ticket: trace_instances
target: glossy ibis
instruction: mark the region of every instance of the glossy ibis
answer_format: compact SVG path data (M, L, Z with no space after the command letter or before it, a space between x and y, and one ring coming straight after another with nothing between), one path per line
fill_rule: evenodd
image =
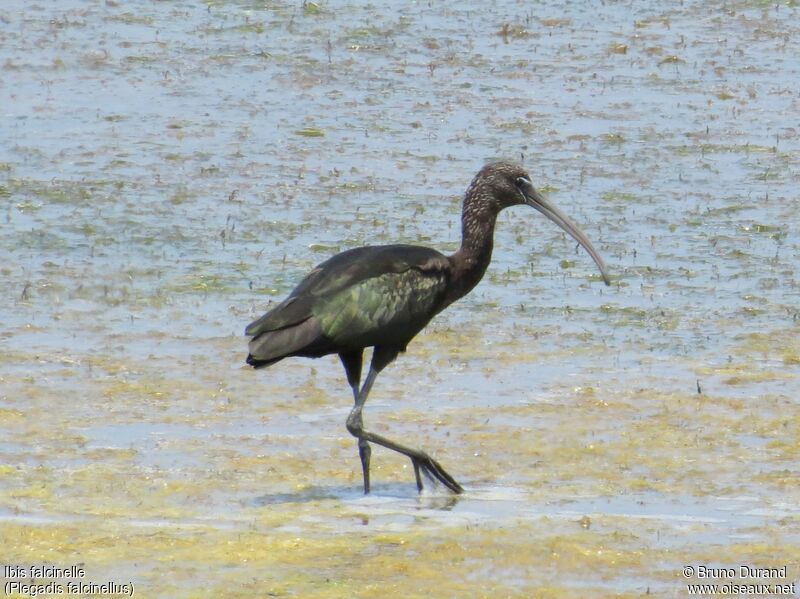
M433 249L410 245L390 245L355 248L338 254L313 269L285 300L247 327L246 334L251 336L247 363L257 368L268 366L291 355L315 358L330 354L339 354L356 402L346 422L347 430L357 439L362 468L365 494L370 492L370 442L398 452L412 459L418 490L423 488L420 472L442 483L455 494L463 491L462 487L427 453L401 444L364 429L362 409L377 376L437 314L473 289L483 276L490 262L496 218L500 211L510 206L527 205L541 212L570 235L587 250L599 268L605 283L609 284L607 268L587 237L572 221L535 189L528 174L517 164L501 162L485 166L474 178L463 199L461 248L449 257ZM366 347L374 347L370 368L364 383L360 388L363 352Z

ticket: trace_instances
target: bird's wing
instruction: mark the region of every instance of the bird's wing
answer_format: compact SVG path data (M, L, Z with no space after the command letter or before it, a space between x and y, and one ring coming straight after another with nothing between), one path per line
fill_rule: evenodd
M315 299L327 289L334 288L346 284L349 279L347 271L348 266L360 251L369 248L358 248L340 253L319 265L310 272L304 278L285 300L246 327L245 334L255 336L265 332L278 330L298 324L310 318L313 314L312 310Z
M311 315L310 307L307 302L302 301L298 302L298 297L291 296L266 313L258 319L250 323L245 330L245 334L251 336L256 336L262 333L282 329L300 323L308 319Z
M323 334L338 345L360 347L379 344L388 345L394 344L404 346L435 314L448 281L449 264L446 257L432 249L415 246L380 246L356 256L342 271L347 283L341 286L328 279L329 285L319 285L320 300L314 304L313 313L319 322Z
M355 342L370 345L369 333L380 329L388 343L397 335L409 339L425 325L435 313L435 307L447 282L448 262L446 257L433 249L407 245L392 245L357 248L340 253L318 266L308 274L286 300L247 327L246 334L255 335L292 326L314 317L318 320L324 335L330 339L342 343Z

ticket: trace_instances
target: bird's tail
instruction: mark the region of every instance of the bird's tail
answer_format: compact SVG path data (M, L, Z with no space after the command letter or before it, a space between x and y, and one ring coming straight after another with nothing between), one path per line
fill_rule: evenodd
M256 369L267 367L283 359L284 356L268 360L261 360L255 357L251 354L248 354L246 361L247 364L252 366Z
M302 322L285 328L260 332L250 340L247 363L256 368L261 368L269 366L287 357L293 356L318 357L331 352L330 341L323 335L318 321L312 317Z

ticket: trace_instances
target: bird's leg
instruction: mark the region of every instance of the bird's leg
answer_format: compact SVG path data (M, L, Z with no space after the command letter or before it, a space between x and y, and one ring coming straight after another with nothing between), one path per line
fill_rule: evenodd
M368 441L362 433L364 432L362 410L368 394L377 373L374 376L371 369L363 386L359 392L357 381L352 387L354 392L355 404L348 417L346 424L348 431L358 439L359 454L361 459L363 475L365 495L370 493L370 481L369 466L371 454L371 449Z
M346 371L348 382L353 392L355 402L358 406L359 394L359 388L363 358L363 350L357 350L350 353L343 353L339 355ZM365 495L370 493L370 473L369 469L370 465L371 449L367 440L359 437L358 442L359 454L362 466L362 471ZM357 427L363 429L363 425L360 408L357 414ZM350 420L348 417L348 424Z
M412 459L412 463L414 470L415 478L419 493L423 490L423 485L421 476L420 471L420 466L416 461Z
M432 479L438 480L454 493L463 493L463 488L443 469L439 463L423 451L402 445L380 435L364 430L362 416L362 409L378 373L396 357L397 352L376 348L373 357L371 367L364 383L356 398L356 402L347 419L347 427L349 432L359 439L359 448L362 441L366 443L371 442L398 452L410 458L414 469L418 490L422 492L423 486L420 471ZM365 490L368 494L367 479L365 474Z

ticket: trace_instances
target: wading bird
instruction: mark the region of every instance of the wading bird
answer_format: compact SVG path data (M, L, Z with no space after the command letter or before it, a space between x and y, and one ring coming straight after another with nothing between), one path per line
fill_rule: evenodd
M250 337L247 363L257 368L268 366L290 356L315 358L338 353L356 402L346 421L347 430L357 439L362 468L365 494L370 492L370 442L396 451L411 459L419 492L424 488L420 473L443 484L455 494L464 490L436 461L423 451L408 447L365 429L362 418L362 409L377 376L437 314L472 290L482 278L490 262L496 218L500 211L511 206L526 205L536 209L559 226L585 248L599 268L605 283L609 285L608 270L584 232L534 188L528 174L517 164L499 162L482 167L467 190L463 202L461 247L449 257L433 249L410 245L393 245L362 247L342 252L314 268L291 293L289 297L245 328ZM370 368L364 383L360 388L363 352L366 347L374 347Z

